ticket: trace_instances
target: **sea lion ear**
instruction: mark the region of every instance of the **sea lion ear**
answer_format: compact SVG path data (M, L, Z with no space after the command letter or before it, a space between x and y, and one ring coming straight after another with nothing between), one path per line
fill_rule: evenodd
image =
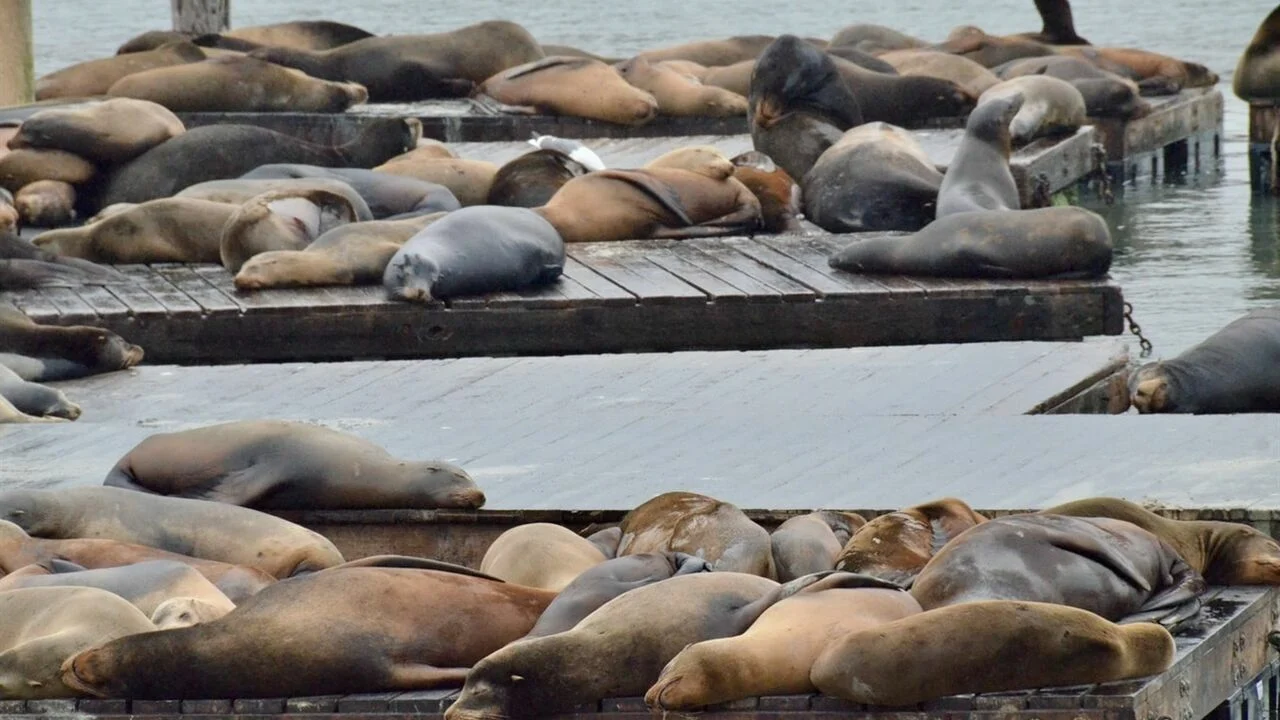
M524 677L513 673L510 677L511 682L514 684L519 683L524 681L525 679Z

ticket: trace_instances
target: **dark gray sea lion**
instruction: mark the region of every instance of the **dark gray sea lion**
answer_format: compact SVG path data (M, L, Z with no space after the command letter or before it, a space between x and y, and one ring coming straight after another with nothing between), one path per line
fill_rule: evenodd
M263 509L477 508L483 505L484 494L462 468L442 461L409 461L396 458L377 445L359 437L308 423L263 420L223 423L189 430L150 436L124 455L106 477L104 485L176 497L200 499Z
M958 213L978 211L1018 210L1021 206L1019 190L1010 170L1009 161L1012 150L1010 123L1024 104L1023 95L1016 94L994 98L981 105L969 116L961 142L942 180L937 197L936 217L940 218Z
M1021 146L1041 137L1058 137L1075 133L1087 121L1085 101L1080 91L1067 81L1043 75L1028 75L1007 80L985 91L979 101L979 106L997 99L1021 96L1022 100L1020 108L1009 124L1009 133L1014 146Z
M148 31L132 38L118 48L117 54L124 54L152 49L171 42L189 40L203 47L213 47L244 51L264 46L280 46L314 50L329 49L374 36L369 32L357 27L333 21L294 21L266 25L242 27L215 34L198 34L175 31Z
M851 46L829 47L825 51L830 55L840 58L868 70L888 75L896 75L900 73L894 66L885 60Z
M535 208L545 205L560 188L571 179L589 172L587 168L564 153L554 149L538 149L510 160L500 168L489 190L488 204L515 207Z
M793 35L782 35L767 47L757 60L750 80L748 122L754 148L770 157L793 178L803 178L824 151L839 140L845 130L863 123L863 114L859 104L830 56Z
M1280 412L1280 380L1274 371L1280 361L1280 305L1254 310L1233 321L1206 339L1172 359L1148 363L1137 369L1129 379L1130 402L1142 413L1223 414L1257 412Z
M261 165L271 163L297 163L326 166L371 168L413 148L421 134L421 123L415 118L381 120L366 124L357 137L346 144L335 146L313 144L289 135L255 126L226 124L197 127L161 144L114 170L104 182L98 198L99 207L121 202L138 202L171 196L191 185L210 180L237 178Z
M82 62L40 77L36 81L35 100L43 100L64 98L77 99L105 95L111 86L127 75L155 68L202 61L207 58L204 51L190 42L173 42L151 50L114 56Z
M1204 578L1159 537L1133 524L1108 518L1085 518L1044 514L1025 514L995 518L968 529L944 546L921 570L910 590L925 610L981 600L1011 600L1055 603L1091 611L1112 621L1156 621L1173 626L1199 612L1199 596L1208 588Z
M882 121L908 128L924 126L929 120L965 117L975 105L976 97L958 84L948 79L923 75L890 75L871 71L838 57L829 56L858 102L864 121Z
M125 162L168 140L185 132L185 126L179 118L163 106L149 101L129 98L111 98L82 105L44 109L23 120L16 136L10 140L10 146L16 148L24 147L54 149L72 153L104 167Z
M873 122L852 128L818 158L801 182L806 218L823 229L835 233L896 230L903 231L919 230L933 220L943 177L910 132L884 122Z
M242 179L327 178L345 181L363 198L372 214L372 219L387 219L397 216L424 214L452 211L461 207L457 199L449 189L441 185L403 176L384 173L362 168L335 168L301 164L268 164L260 166L241 176Z
M1095 213L1078 207L1052 207L1032 210L965 212L941 217L917 233L904 237L873 238L855 241L831 257L830 266L851 272L870 274L902 274L941 277L981 278L1077 278L1100 277L1110 269L1113 253L1110 234L1105 221Z
M1016 60L993 69L1000 77L1007 80L1026 75L1042 75L1064 80L1072 84L1080 93L1085 103L1086 112L1089 117L1111 117L1132 118L1143 117L1151 112L1151 104L1142 98L1137 83L1101 68L1081 58L1062 56L1048 56Z
M129 277L110 267L100 265L77 258L64 257L46 251L10 232L0 231L0 289L11 290L44 286L62 286L128 284L134 282Z
M531 209L490 206L474 206L455 211L425 228L406 243L388 264L383 281L389 295L395 299L423 302L461 296L503 291L558 281L564 265L564 242L552 224Z
M618 525L613 526L595 530L586 536L589 541L596 545L607 558L616 558L623 531ZM585 533L589 530L593 530L593 526L581 532Z
M143 349L129 343L113 332L96 327L39 325L17 310L0 307L0 363L17 373L22 379L32 382L43 382L70 379L129 368L139 363L143 357Z
M772 553L779 581L787 582L805 575L834 569L837 556L856 530L866 523L865 518L858 514L824 510L790 518L770 534Z
M513 22L496 20L477 23L447 32L427 35L398 35L371 37L324 51L312 51L281 47L267 47L252 51L251 56L301 70L311 76L327 80L357 82L368 89L370 102L395 102L466 96L478 84L504 70L544 57L541 47L526 29Z
M55 417L76 420L82 413L81 407L70 401L62 391L24 380L5 365L0 364L0 399L7 401L15 408L25 414L38 417Z
M1237 63L1232 79L1232 88L1235 95L1246 102L1261 101L1272 101L1280 97L1280 22L1280 5L1277 5L1262 21Z

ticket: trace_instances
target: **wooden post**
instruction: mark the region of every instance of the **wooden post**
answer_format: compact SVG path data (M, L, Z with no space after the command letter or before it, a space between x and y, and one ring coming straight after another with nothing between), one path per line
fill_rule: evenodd
M0 0L0 106L26 104L34 101L34 67L33 56L31 0Z
M173 27L175 31L199 34L224 32L230 28L230 0L170 0L171 4Z

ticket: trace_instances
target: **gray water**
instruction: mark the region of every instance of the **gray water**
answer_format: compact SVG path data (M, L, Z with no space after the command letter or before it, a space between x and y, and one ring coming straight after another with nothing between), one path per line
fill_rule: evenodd
M1175 355L1252 308L1275 303L1280 296L1280 256L1277 249L1278 205L1274 200L1252 196L1248 185L1247 106L1230 93L1230 78L1239 54L1273 4L1256 0L1129 2L1122 0L1077 0L1073 5L1078 32L1096 45L1140 47L1205 64L1220 74L1226 103L1221 161L1191 177L1128 185L1115 207L1090 206L1107 216L1118 248L1113 271L1158 357ZM350 23L379 34L441 31L485 19L504 18L520 22L543 42L572 45L607 55L621 56L652 47L724 35L792 33L826 38L845 25L860 22L884 24L929 40L941 40L955 25L976 24L995 34L1039 30L1039 19L1030 0L930 0L840 3L799 0L772 3L720 0L578 0L426 2L407 0L234 0L232 23L238 26L302 19L328 19ZM36 0L34 11L36 73L45 73L76 62L112 54L121 42L143 31L170 27L169 3L164 0Z

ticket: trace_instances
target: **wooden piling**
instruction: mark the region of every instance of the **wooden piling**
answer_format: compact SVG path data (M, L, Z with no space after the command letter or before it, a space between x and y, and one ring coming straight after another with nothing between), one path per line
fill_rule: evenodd
M1256 192L1277 193L1276 172L1276 156L1280 151L1280 104L1273 102L1253 102L1249 108L1249 151L1251 188Z
M175 31L199 34L224 32L230 28L230 0L171 0L173 27Z
M34 87L31 0L0 0L0 106L23 104L34 101Z

